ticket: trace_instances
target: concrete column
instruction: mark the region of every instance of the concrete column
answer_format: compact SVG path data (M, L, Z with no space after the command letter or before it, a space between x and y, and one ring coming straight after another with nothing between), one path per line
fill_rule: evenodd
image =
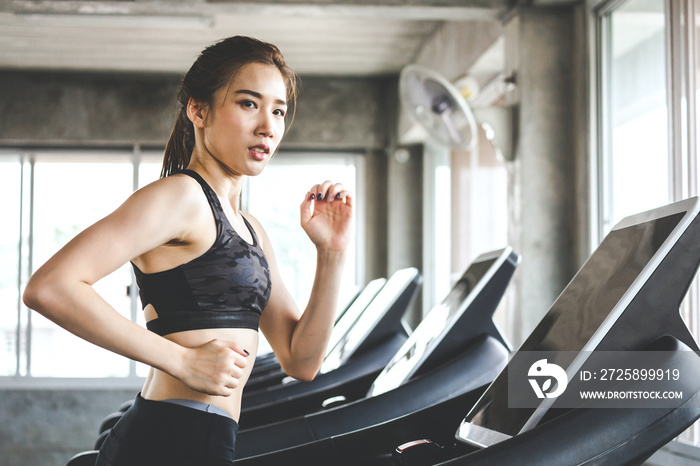
M517 289L520 310L514 315L521 339L530 333L575 273L576 204L575 149L573 94L574 46L573 41L574 15L571 8L525 8L520 12L517 42L519 64L517 78L520 103L519 142L515 160L510 167L510 183L512 206L509 239L514 248L522 254L522 262L518 272Z
M376 278L386 278L388 274L387 266L388 248L388 220L386 207L388 202L386 189L388 176L388 160L386 152L382 150L376 150L367 153L365 164L365 185L357 187L362 191L356 194L364 199L365 217L364 239L365 275L366 282Z
M389 240L387 246L387 260L389 276L398 269L409 267L416 267L419 271L423 270L423 145L416 145L398 149L390 157L388 162L387 205L387 228ZM407 313L407 321L413 328L421 320L421 295L419 295Z

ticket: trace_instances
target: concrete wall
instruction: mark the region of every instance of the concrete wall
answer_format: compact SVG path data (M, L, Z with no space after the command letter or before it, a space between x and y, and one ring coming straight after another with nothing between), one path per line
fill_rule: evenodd
M0 143L6 144L23 143L33 144L114 143L130 143L138 142L164 145L171 129L175 110L174 97L179 81L178 76L161 76L139 77L124 75L85 75L66 73L31 73L0 71Z
M180 77L169 75L153 76L56 73L41 73L0 71L0 144L122 144L143 143L164 146L172 127L176 111L175 98ZM303 80L296 118L283 142L282 148L307 149L358 149L367 150L385 147L387 140L386 107L382 105L394 79L371 79L309 78Z
M423 309L422 298L426 284L423 257L423 194L423 172L425 152L423 147L419 145L404 147L404 155L399 157L391 156L388 163L387 203L386 212L388 219L388 235L387 256L388 268L390 272L409 267L416 267L424 276L423 284L410 308L407 312L406 321L413 329L419 324L423 315L429 309Z
M0 390L0 463L6 466L62 466L74 455L79 452L92 449L97 436L100 423L109 414L117 409L123 402L134 398L136 391L130 390Z

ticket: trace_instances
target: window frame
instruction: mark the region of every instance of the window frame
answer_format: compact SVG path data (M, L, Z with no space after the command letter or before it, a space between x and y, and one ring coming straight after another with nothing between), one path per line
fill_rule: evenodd
M589 177L590 187L589 194L590 241L587 249L591 253L614 225L612 206L613 180L611 174L612 137L608 129L612 123L612 109L609 104L612 85L610 74L612 59L606 46L609 42L612 34L610 15L631 0L589 0L587 17L588 27L589 74L590 80L589 92L590 96L589 103L590 116L589 125L590 136ZM674 86L670 67L672 47L669 36L674 31L669 20L669 5L674 2L664 1L666 40L666 64L668 152L669 186L668 203L688 197L673 192L679 168L683 165L674 149L677 145L676 138L679 119L674 119L677 110L672 93Z
M688 20L695 17L695 0L668 1L664 0L666 37L666 68L669 174L669 198L671 202L698 195L698 185L697 122L695 99L696 86L695 57L696 40L693 21ZM629 0L586 0L586 27L588 39L589 113L589 227L589 254L593 251L604 237L609 217L611 182L607 169L605 156L610 153L610 142L606 128L610 123L610 112L607 95L611 86L605 79L611 62L605 46L610 34L608 15ZM700 424L695 424L676 439L660 450L655 456L667 458L682 451L683 455L700 460ZM700 278L696 277L684 302L684 319L695 337L700 339Z
M33 254L34 180L34 166L38 158L47 160L53 157L64 157L68 154L79 156L102 157L117 157L129 160L132 166L132 191L138 188L140 163L149 159L162 159L162 148L155 146L143 146L138 143L131 145L97 146L93 147L75 146L46 147L42 146L0 146L0 158L12 157L16 159L20 165L21 180L20 215L18 278L19 297L17 305L18 323L16 331L15 370L14 375L0 376L0 390L55 389L140 389L146 378L136 374L136 361L129 360L129 374L122 377L40 377L31 375L31 357L32 311L25 306L21 299L26 284L32 273ZM138 294L132 270L129 292L131 321L136 321L138 313Z

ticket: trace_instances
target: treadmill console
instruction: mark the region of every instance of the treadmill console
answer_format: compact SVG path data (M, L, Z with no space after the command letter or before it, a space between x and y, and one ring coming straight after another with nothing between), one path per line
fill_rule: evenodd
M400 386L412 377L459 320L472 314L467 311L484 288L490 285L500 286L505 289L519 259L510 247L479 256L468 268L443 301L429 312L374 382L369 391L369 396L379 395ZM509 269L504 283L490 283L495 279L496 273L501 268ZM495 309L476 309L481 314L487 314L490 320ZM473 319L469 319L469 325L475 325ZM500 302L502 292L497 295ZM469 334L459 333L468 338Z
M487 447L535 427L555 401L552 397L543 399L537 408L508 408L508 367L519 368L521 353L541 351L577 352L574 360L556 361L566 372L569 378L578 371L585 361L585 355L596 349L616 350L631 349L623 346L636 344L629 338L639 338L663 331L664 322L673 320L666 309L647 303L642 305L649 293L656 295L667 290L659 290L658 286L676 286L675 293L668 292L665 298L673 305L674 295L685 294L686 284L673 285L674 278L665 276L665 269L656 274L653 282L649 279L670 253L688 255L682 246L674 248L691 224L698 211L698 198L693 198L626 218L616 225L559 296L545 316L512 358L508 366L493 382L464 419L457 433L457 438L475 446ZM657 318L642 318L644 313L662 312L667 313ZM684 242L697 242L693 233L684 237ZM634 315L623 315L628 308L635 307ZM683 262L674 255L668 262ZM625 325L635 325L635 331L631 333ZM685 274L695 273L696 263ZM629 303L643 293L644 297Z

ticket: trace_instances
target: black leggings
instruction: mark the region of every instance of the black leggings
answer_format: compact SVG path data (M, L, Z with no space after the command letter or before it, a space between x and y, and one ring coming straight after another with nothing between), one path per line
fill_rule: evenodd
M143 399L139 394L134 403L113 428L100 450L95 466L159 466L221 466L233 464L238 423L229 417L171 403Z

